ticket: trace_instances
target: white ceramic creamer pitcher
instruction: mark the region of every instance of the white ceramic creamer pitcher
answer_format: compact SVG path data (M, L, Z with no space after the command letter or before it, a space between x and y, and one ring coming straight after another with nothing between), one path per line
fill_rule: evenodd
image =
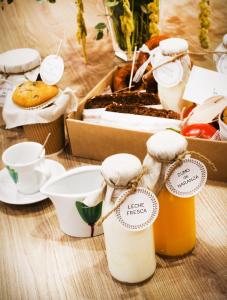
M57 215L61 230L66 234L77 237L90 237L102 234L102 227L95 227L94 224L100 218L102 209L102 199L104 186L103 183L103 178L100 172L100 166L83 166L68 171L62 175L50 181L42 187L41 192L49 197L55 206ZM89 204L92 203L92 206Z

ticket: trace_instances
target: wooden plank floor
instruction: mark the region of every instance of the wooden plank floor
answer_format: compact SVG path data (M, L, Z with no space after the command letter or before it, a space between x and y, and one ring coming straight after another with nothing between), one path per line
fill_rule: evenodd
M227 295L226 278L226 267L227 263L226 248L227 244L225 215L227 199L227 183L210 182L197 197L196 206L197 230L197 244L193 253L182 259L164 259L157 257L158 266L153 278L142 284L126 285L113 280L109 272L106 260L103 236L96 237L92 239L72 238L62 233L59 228L54 208L49 199L33 205L19 206L8 205L0 202L0 300L71 299L146 299L201 300L226 299ZM112 52L110 37L98 42L94 40L95 31L91 27L101 20L102 6L101 1L85 0L86 19L89 27L88 48L89 62L86 66L81 58L81 48L75 43L75 14L76 10L74 1L66 0L57 0L57 4L53 5L46 3L42 6L34 1L20 0L0 13L0 51L18 47L33 47L38 49L43 57L48 54L55 53L59 41L65 33L66 38L60 53L65 61L65 74L60 87L71 86L79 97L84 96L113 66L117 62ZM171 33L188 39L193 50L200 50L197 38L197 7L198 1L189 0L175 1L163 1L161 10L163 31ZM220 41L223 34L227 32L227 8L224 0L212 0L212 5L214 17L211 32L211 48L215 47ZM8 146L25 139L22 129L6 130L0 118L0 155ZM64 152L52 158L61 162L67 169L86 164L93 164L97 162L71 157L68 147ZM194 63L214 69L212 57L199 58L195 56ZM0 169L4 165L0 161Z

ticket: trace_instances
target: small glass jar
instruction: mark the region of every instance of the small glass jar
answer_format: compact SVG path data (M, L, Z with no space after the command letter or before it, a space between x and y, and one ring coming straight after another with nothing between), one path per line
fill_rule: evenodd
M223 55L226 55L221 53L217 53L213 55L213 59L216 66L217 71L222 73L223 71L222 69L221 71L220 64L220 60ZM227 51L227 35L226 33L223 37L222 43L219 44L215 50L216 51Z
M175 61L178 66L176 70L180 74L173 74L176 79L170 84L164 83L166 82L157 78L158 84L158 94L162 105L164 109L168 109L180 113L183 108L188 106L188 103L182 99L186 84L190 74L191 65L190 56L186 54L179 58ZM178 38L170 38L160 42L159 46L160 54L154 62L154 66L158 65L164 61L171 58L173 56L186 52L188 49L188 44L186 40ZM168 65L165 66L167 73L168 71ZM156 80L155 72L158 72L159 70L153 72Z
M137 283L145 280L152 276L156 268L156 264L153 231L153 225L147 228L139 231L129 231L124 228L117 219L114 212L103 222L104 238L105 242L108 265L111 275L116 279L122 282L131 283ZM142 166L140 160L135 156L128 154L117 154L111 156L104 160L101 169L101 171L107 184L107 190L105 199L103 203L102 213L104 216L113 209L116 200L120 194L126 190L129 182L137 177L142 171Z
M150 171L148 176L151 180L147 183L147 187L151 187L152 191L158 195L159 205L159 213L158 217L154 223L154 229L155 247L156 253L165 256L181 256L191 252L195 245L196 240L195 221L195 204L194 197L186 198L182 198L172 195L166 188L164 183L165 173L169 162L177 158L175 157L187 150L187 141L183 136L175 132L168 130L153 135L147 142L147 150L148 154L145 158L143 165L148 166ZM156 175L160 169L159 176Z

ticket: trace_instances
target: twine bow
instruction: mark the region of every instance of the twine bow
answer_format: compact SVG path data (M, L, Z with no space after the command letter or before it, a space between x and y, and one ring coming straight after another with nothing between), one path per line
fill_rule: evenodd
M151 70L146 73L146 74L142 76L142 80L145 81L148 79L153 72L154 71L159 68L165 65L175 61L180 58L188 54L187 50L186 52L182 52L178 54L172 56L168 55L171 57L167 59L161 63L153 67L152 68Z
M214 163L209 159L205 156L195 151L185 151L181 153L174 159L170 160L161 159L156 156L149 153L148 153L152 158L161 163L164 164L174 163L174 165L173 166L165 177L163 182L161 186L157 192L156 191L156 195L157 197L159 193L167 181L176 169L182 165L183 163L184 158L188 155L194 155L198 157L202 160L208 165L209 165L216 173L217 169ZM139 183L141 179L148 171L147 169L143 167L143 169L141 173L135 178L130 181L127 185L128 186L121 186L115 185L111 182L107 182L107 186L108 185L115 189L129 189L129 190L113 208L105 215L101 217L95 225L99 226L115 211L124 203L128 196L129 196L135 193Z
M122 186L114 185L113 183L107 182L107 184L115 189L129 189L129 191L121 199L117 204L117 205L112 208L107 214L101 217L95 225L99 226L115 211L124 203L128 196L133 194L135 193L139 183L144 174L147 173L147 169L145 168L143 168L142 172L135 178L130 181L127 185L128 186Z
M158 196L161 190L168 180L175 170L183 164L183 162L184 158L188 155L194 155L201 159L202 160L216 172L217 170L217 169L214 163L209 159L205 156L195 151L188 151L188 150L179 154L175 159L169 160L161 159L154 155L152 155L149 153L148 153L152 158L161 163L164 164L174 163L173 167L170 170L164 178L164 180L160 187L159 188L157 192L156 190L156 196ZM162 173L161 171L160 175L161 177L161 173Z
M197 52L185 51L180 53L172 55L167 55L171 57L170 58L152 68L145 74L144 73L146 69L146 68L144 70L142 74L142 69L140 75L142 75L138 81L142 78L143 81L146 81L155 70L169 63L173 62L182 57L186 55L196 55L203 56L213 54L227 54L227 51L213 51ZM137 74L146 62L147 63L146 67L149 63L151 59L153 52L151 51L155 51L157 48L154 49L149 52L152 53L148 59L137 71L134 78L136 77ZM144 51L144 52L148 53L145 51ZM135 81L134 79L132 80ZM148 60L148 64L147 62Z

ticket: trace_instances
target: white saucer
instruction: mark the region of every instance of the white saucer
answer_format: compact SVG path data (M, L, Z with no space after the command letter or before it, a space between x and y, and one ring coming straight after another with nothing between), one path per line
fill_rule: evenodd
M47 198L47 197L39 192L33 194L27 195L17 192L16 186L11 179L7 169L5 168L0 171L0 201L10 204L14 204L19 205L29 204L38 202ZM60 175L65 172L65 168L58 162L53 160L47 159L45 161L47 165L51 172L51 176L49 180L55 176Z

